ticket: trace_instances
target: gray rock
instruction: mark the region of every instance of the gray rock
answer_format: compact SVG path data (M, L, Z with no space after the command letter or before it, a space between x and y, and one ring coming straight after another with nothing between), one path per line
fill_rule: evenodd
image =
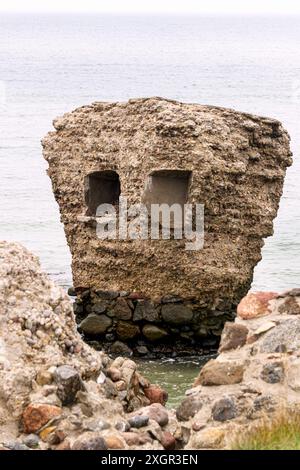
M61 366L57 367L54 373L54 380L58 386L57 391L57 395L64 405L70 404L74 402L76 394L78 391L83 389L83 383L81 379L80 375L73 367L66 365Z
M99 300L101 301L96 302L92 307L92 312L96 314L101 314L106 312L107 308L107 302L103 301Z
M104 393L107 399L108 398L113 398L117 396L118 394L118 392L114 383L111 379L107 378L104 384Z
M74 302L73 306L73 310L75 315L79 315L79 314L83 313L83 304L78 302Z
M138 414L140 414L148 416L150 420L154 420L155 421L162 427L166 426L169 422L169 418L168 413L165 407L159 403L154 403L152 404L147 406L143 408L138 411Z
M237 416L237 411L236 404L234 399L229 397L225 397L221 399L220 399L215 402L214 403L212 409L212 418L216 421L220 421L222 422L233 419Z
M164 295L161 299L161 303L165 304L170 303L177 303L182 301L182 300L179 296L175 295L169 294L168 295Z
M282 382L284 378L284 370L283 363L279 361L274 361L276 362L269 363L264 365L261 374L261 378L266 382L271 384L278 383Z
M137 415L128 419L128 424L133 428L140 428L148 425L149 419L149 417L145 415Z
M105 335L105 339L110 342L114 341L115 339L115 334L113 333L108 333Z
M127 291L120 291L119 294L120 297L127 297L130 293Z
M164 329L155 325L146 325L142 328L142 332L145 337L149 340L151 341L155 341L159 340L168 336L168 332Z
M212 418L216 421L227 421L231 419L234 419L237 415L237 411L235 401L233 398L226 397L224 398L220 398L222 399L216 401L213 405L211 413L212 413Z
M149 351L146 346L140 345L142 346L137 346L136 351L137 351L139 355L144 356L148 354L149 352Z
M184 305L178 304L167 304L162 306L161 314L163 319L166 323L168 323L176 325L186 324L191 322L193 317L193 313L191 309L188 307Z
M111 300L115 299L119 296L119 292L115 291L111 291L97 290L96 293L99 298L106 300Z
M178 408L177 407L176 413L177 419L180 421L186 421L190 419L188 418L194 417L195 414L202 408L203 404L201 399L197 397L188 397L183 400Z
M278 409L278 403L274 396L268 395L263 395L254 399L252 408L248 411L247 418L254 419L260 418L264 418L274 412Z
M113 355L119 355L123 356L130 357L132 356L133 352L126 344L120 341L115 341L111 346L109 349L109 353Z
M83 429L86 431L91 431L95 432L96 431L101 431L106 430L111 428L111 424L106 421L104 421L100 419L88 419L90 420L86 420L83 425Z
M224 328L222 332L221 340L219 350L221 352L237 348L243 346L246 342L247 337L248 333L248 328L244 325L234 323L230 322L226 322Z
M120 431L121 432L125 432L129 431L130 427L129 423L128 422L124 420L125 421L121 420L123 421L118 421L115 425L116 430Z
M4 443L4 447L5 447L8 449L18 451L31 450L28 446L20 442L16 441L14 442L12 442Z
M125 298L120 297L117 300L114 307L110 310L111 314L117 318L117 319L124 320L130 320L132 317L132 312Z
M38 436L34 434L29 434L23 438L23 444L30 448L36 448L39 446L39 442L40 440Z
M94 335L100 334L104 334L109 327L111 326L112 322L110 318L105 315L99 315L92 313L91 313L80 323L79 327L85 334Z
M75 291L74 287L70 286L72 287L69 287L67 292L70 297L76 297L76 289Z
M87 432L85 433L84 433L74 442L72 446L72 450L107 450L107 446L105 441L103 437L102 437L96 432Z
M146 300L142 299L141 300L137 300L137 303L135 308L133 317L133 321L140 321L145 320L151 322L155 322L159 321L159 311L152 301L145 299Z
M297 297L292 296L288 296L284 301L279 307L278 309L279 313L283 314L292 315L299 315L300 313L300 305L298 301ZM294 289L297 290L299 289Z
M260 352L265 353L271 353L276 352L281 345L285 345L288 350L298 349L300 344L300 317L296 316L298 317L288 319L283 321L274 328L265 334L260 344Z

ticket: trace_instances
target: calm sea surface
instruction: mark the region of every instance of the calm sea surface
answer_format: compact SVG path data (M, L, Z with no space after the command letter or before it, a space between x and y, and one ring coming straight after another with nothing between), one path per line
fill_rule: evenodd
M30 15L16 16L0 15L0 182L1 186L0 209L0 239L19 241L40 256L43 266L57 282L64 286L71 286L70 256L46 171L46 163L42 160L40 140L51 128L51 119L78 106L99 100L126 100L131 97L160 96L191 102L223 106L281 119L291 136L295 164L288 170L283 196L275 226L274 236L268 239L263 250L263 259L255 271L253 289L283 289L300 286L300 186L299 182L300 152L299 110L300 104L300 17L198 17L160 16L132 17L73 15L68 16Z

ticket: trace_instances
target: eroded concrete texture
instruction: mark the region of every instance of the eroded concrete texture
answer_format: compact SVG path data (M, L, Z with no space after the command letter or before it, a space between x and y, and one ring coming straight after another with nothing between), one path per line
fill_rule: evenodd
M264 238L272 235L274 218L278 209L286 168L292 163L288 134L277 120L237 112L233 110L195 104L186 104L160 98L133 99L125 103L96 103L83 107L54 120L55 131L48 134L43 140L44 156L49 164L49 172L71 253L74 286L79 294L88 290L93 301L84 306L83 318L90 314L103 315L107 326L98 336L111 342L117 339L128 341L119 331L130 328L134 345L139 340L148 344L143 332L148 323L162 328L167 333L161 338L173 338L170 348L174 348L174 335L194 351L201 343L202 339L210 335L219 336L224 321L232 316L239 301L247 292L251 284L254 268L260 259ZM187 194L185 181L181 180L179 194L173 194L180 202L186 199L188 203L202 203L205 207L205 238L204 249L197 251L186 251L185 240L118 240L104 241L98 239L91 214L96 206L88 207L92 184L89 175L95 172L114 172L113 181L105 181L105 191L110 199L114 199L119 190L114 184L119 176L121 196L127 196L129 204L138 203L146 199L151 175L157 176L156 184L162 196L161 180L172 170L188 179ZM139 292L137 298L126 299L129 309L121 301L126 312L121 320L112 312L114 305L108 304L98 313L94 310L96 291L126 292L127 296ZM152 300L157 316L149 322L146 314L135 316L137 302L142 298ZM178 295L183 302L174 301L173 313L162 314L166 308L160 298L168 294ZM189 320L174 325L173 316L178 314L178 304L192 312L182 314ZM175 185L169 182L170 189Z

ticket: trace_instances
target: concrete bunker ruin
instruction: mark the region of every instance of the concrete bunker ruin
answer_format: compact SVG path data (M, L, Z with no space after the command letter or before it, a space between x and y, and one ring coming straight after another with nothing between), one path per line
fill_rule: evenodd
M273 220L277 213L286 170L291 163L288 134L277 120L215 107L181 103L160 98L134 99L124 103L108 103L100 102L85 106L54 120L55 131L48 134L43 140L43 154L49 165L49 174L72 256L73 283L77 296L74 306L79 328L86 338L113 352L122 343L127 343L136 354L186 353L192 354L217 344L225 321L233 319L237 304L250 288L254 268L260 259L263 239L273 234ZM120 195L126 197L128 204L176 203L181 204L204 204L204 248L197 251L186 250L184 240L174 239L126 239L100 240L95 233L96 211L98 203L110 203L117 206Z
M121 190L120 185L119 175L115 171L107 170L101 171L95 171L85 176L84 181L84 185L85 201L87 208L86 214L92 216L96 216L97 207L102 204L107 204L118 205Z

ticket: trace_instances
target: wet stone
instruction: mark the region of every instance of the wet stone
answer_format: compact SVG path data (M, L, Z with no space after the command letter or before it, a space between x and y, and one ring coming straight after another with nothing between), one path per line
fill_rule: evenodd
M120 321L117 326L116 331L118 337L123 340L129 340L135 338L140 332L140 330L138 326L124 321Z
M103 301L99 301L95 303L94 304L92 307L92 312L96 314L101 314L106 312L108 306L107 302Z
M177 325L186 324L191 322L193 317L193 313L191 309L188 307L184 305L178 304L167 304L162 306L161 314L163 319L165 322L170 324Z
M112 325L112 320L108 317L105 315L90 314L80 323L79 328L86 334L91 335L104 334L108 328Z
M154 325L146 325L142 328L142 332L145 337L150 341L157 341L167 337L168 336L168 332L164 329L158 326Z
M96 293L99 298L106 300L112 300L116 299L119 295L119 292L115 291L111 291L97 290Z
M110 311L112 315L121 320L130 320L132 316L132 312L125 298L118 298L115 305Z
M137 346L136 350L137 352L140 356L144 356L148 354L149 352L149 351L146 346L140 345L142 346Z
M155 307L154 303L149 300L137 300L137 303L135 308L133 317L133 321L139 321L143 320L151 322L158 322L159 320L159 311L157 307Z
M83 305L82 303L74 302L73 306L73 310L75 315L81 315L79 314L83 313Z
M115 341L109 349L109 353L113 355L118 355L130 357L132 356L133 352L129 346L128 346L124 343L120 341Z
M76 297L76 289L75 291L74 287L69 287L67 292L70 297Z

